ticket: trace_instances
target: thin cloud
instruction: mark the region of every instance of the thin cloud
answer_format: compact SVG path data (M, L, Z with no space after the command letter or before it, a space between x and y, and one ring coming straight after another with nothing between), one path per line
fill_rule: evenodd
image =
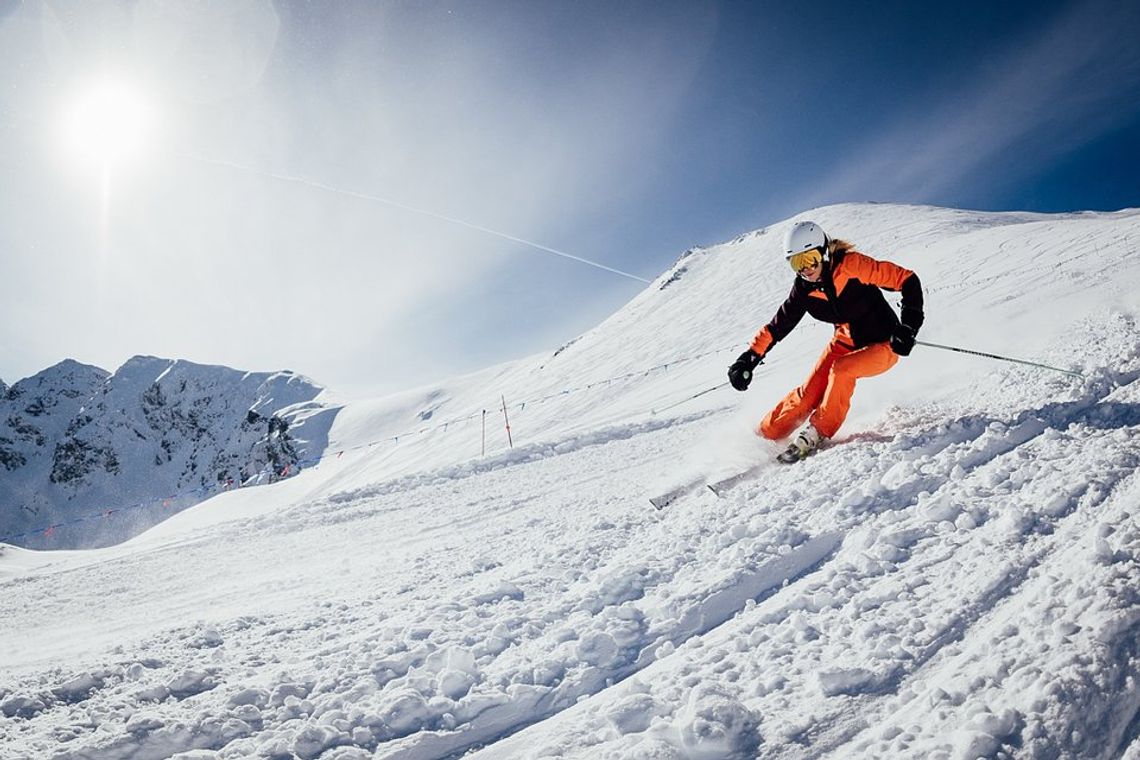
M315 189L382 204L394 208L479 232L573 261L643 283L651 283L652 281L610 266L484 226L399 202L388 198L336 187L302 177L271 172L231 162L194 157L195 160L249 172L280 181L296 183Z

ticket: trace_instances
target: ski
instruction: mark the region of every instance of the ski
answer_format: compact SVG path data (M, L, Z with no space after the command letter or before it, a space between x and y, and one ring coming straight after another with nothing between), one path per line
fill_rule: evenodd
M714 493L718 498L723 498L724 494L735 486L760 474L767 466L765 463L761 463L735 474L707 484L708 489Z
M650 498L649 500L652 506L658 510L662 510L686 494L696 491L705 483L704 477L681 484L664 493Z
M770 460L758 463L731 475L715 480L710 480L705 476L686 482L648 500L658 510L662 510L682 497L700 489L702 485L719 498L724 496L726 492L743 482L754 478L771 466ZM794 444L775 458L775 462L785 466L798 462L816 453L819 449L810 449L805 455Z
M681 484L661 494L651 497L648 501L658 510L662 510L682 497L689 494L700 491L703 487L707 488L719 497L734 486L759 474L768 464L760 463L728 476L715 480L709 480L708 476L702 476Z

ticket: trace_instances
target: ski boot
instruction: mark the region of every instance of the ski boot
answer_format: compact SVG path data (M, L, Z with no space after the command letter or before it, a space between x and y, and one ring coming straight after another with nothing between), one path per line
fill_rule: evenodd
M826 439L809 423L798 434L784 452L778 455L777 459L780 463L789 464L801 460L814 453Z

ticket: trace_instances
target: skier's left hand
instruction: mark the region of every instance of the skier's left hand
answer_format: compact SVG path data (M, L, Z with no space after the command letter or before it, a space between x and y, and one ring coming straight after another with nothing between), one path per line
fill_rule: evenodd
M915 344L915 331L906 325L900 324L890 338L890 347L898 356L908 356L911 352Z

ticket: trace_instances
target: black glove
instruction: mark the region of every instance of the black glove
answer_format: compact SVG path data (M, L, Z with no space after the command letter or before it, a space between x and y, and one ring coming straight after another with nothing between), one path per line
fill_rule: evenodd
M728 369L728 377L731 384L737 391L745 391L751 382L753 370L762 360L762 356L749 349L741 355Z
M915 330L904 324L900 324L895 330L890 339L890 347L898 356L908 356L911 352L915 344Z

